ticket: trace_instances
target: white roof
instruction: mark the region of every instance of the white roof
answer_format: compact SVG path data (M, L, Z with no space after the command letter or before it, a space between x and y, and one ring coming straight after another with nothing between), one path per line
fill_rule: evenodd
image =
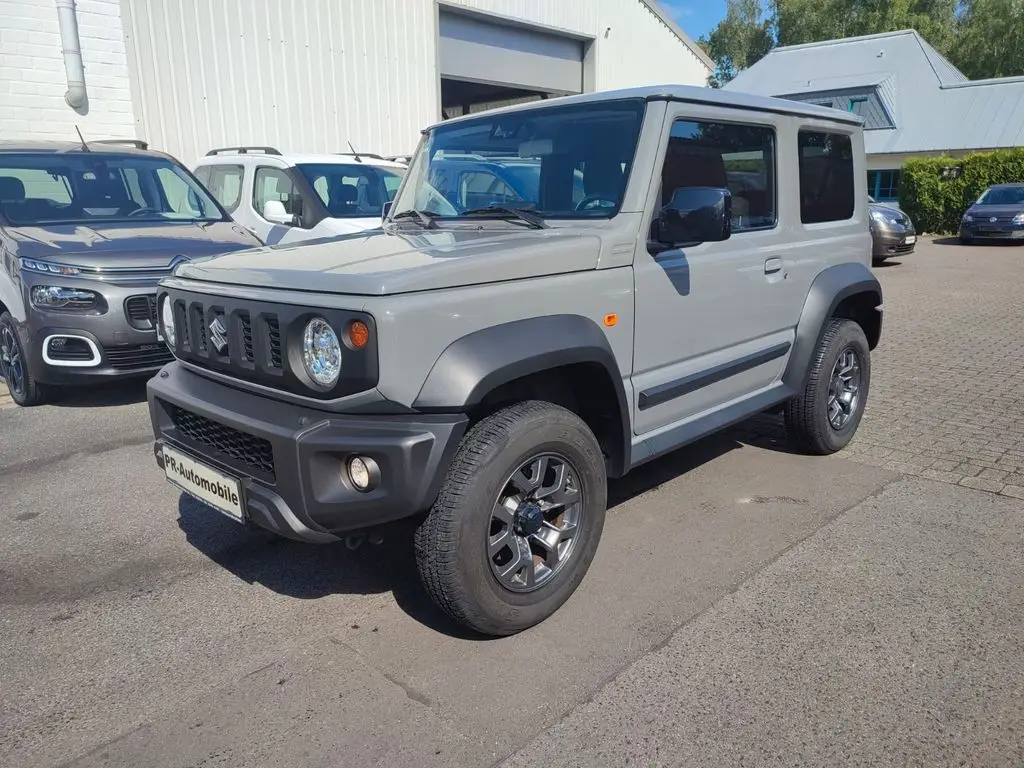
M732 107L757 111L808 116L858 125L862 125L864 121L859 115L816 105L759 95L680 84L664 84L631 88L593 92L524 103L456 117L427 127L426 131L438 126L514 112L575 104L586 104L633 98L639 98L651 101L657 100L691 102Z

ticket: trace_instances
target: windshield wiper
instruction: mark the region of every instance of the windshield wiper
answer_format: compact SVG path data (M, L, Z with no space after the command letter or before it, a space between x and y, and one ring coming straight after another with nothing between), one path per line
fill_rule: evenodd
M548 228L548 226L541 217L531 210L533 205L521 207L509 205L493 204L486 207L471 209L461 212L458 216L489 216L495 218L505 218L514 217L537 229Z
M391 220L412 219L416 219L419 224L425 229L437 228L434 219L436 214L415 209L407 209L391 216Z

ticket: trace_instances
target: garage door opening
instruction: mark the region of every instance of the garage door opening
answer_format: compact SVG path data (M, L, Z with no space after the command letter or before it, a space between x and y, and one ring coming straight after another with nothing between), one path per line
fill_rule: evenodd
M442 119L446 119L499 107L541 100L557 94L497 84L490 84L462 81L449 78L441 78Z
M502 22L493 18L442 10L439 15L439 61L442 115L444 119L492 108L582 92L584 81L584 56L586 41L549 32Z

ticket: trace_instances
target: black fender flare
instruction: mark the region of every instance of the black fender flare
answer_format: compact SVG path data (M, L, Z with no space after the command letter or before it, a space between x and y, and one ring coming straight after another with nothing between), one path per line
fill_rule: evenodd
M782 381L795 392L801 392L804 388L814 354L827 323L841 303L848 298L860 294L868 295L877 311L881 314L882 294L880 283L867 265L857 262L851 262L832 266L823 270L815 277L807 294L797 326L792 351Z
M593 320L579 315L561 314L543 316L499 324L473 332L454 341L443 350L428 374L412 406L417 411L464 412L479 404L490 391L523 377L568 365L589 363L603 366L611 381L616 395L622 433L622 456L612 469L617 475L628 465L632 431L629 405L619 367L606 335Z

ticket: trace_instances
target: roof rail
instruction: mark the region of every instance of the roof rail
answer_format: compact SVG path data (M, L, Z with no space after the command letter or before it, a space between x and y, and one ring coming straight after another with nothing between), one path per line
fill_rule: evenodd
M230 153L245 154L257 152L262 154L273 155L281 155L282 153L274 147L266 146L238 146L234 147L227 147L211 149L206 154L206 156L212 156L223 153Z
M129 145L141 150L148 150L149 146L147 142L137 139L103 139L101 140L91 140L90 143L97 144L124 144Z

